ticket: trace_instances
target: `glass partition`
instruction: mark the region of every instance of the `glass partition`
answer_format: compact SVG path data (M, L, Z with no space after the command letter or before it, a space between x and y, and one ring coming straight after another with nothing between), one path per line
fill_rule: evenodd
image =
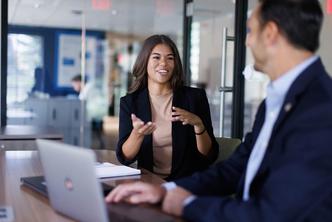
M191 72L191 82L193 86L205 88L209 101L214 131L214 134L219 137L223 136L227 137L231 137L232 102L232 90L227 90L227 87L232 87L233 83L234 41L235 9L235 1L205 0L193 0L193 21L191 35L190 66Z
M7 121L9 125L13 124L43 126L50 126L56 128L63 133L65 142L86 147L101 148L114 148L117 140L117 129L120 97L126 94L128 87L131 83L131 70L144 38L154 34L167 34L177 43L180 53L183 49L182 43L183 33L183 1L173 0L142 0L138 1L128 0L105 0L101 1L81 0L32 1L28 0L20 1L8 1L8 40ZM74 78L81 75L81 87L76 87Z

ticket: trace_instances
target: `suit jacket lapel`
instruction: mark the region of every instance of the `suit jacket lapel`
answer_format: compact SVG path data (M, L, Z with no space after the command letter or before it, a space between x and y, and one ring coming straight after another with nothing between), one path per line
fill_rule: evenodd
M271 138L275 138L272 136L275 135L278 129L289 115L295 106L296 106L298 97L302 94L314 78L316 78L318 74L323 72L322 68L323 68L322 64L320 59L316 61L303 71L301 75L294 81L289 90L286 96L282 107L281 108L279 115L275 123L272 133Z
M256 115L254 124L252 128L252 136L253 140L251 149L252 151L254 144L255 146L256 141L264 123L265 117L266 108L265 104L265 100L264 100L259 107ZM242 199L244 188L245 176L247 167L245 167L245 169L240 179L239 184L237 188L237 197L241 199ZM248 158L249 160L249 155Z
M272 148L277 134L280 129L285 123L287 119L291 114L298 102L300 95L304 93L306 89L310 84L319 74L324 73L323 66L320 59L318 59L300 74L296 80L294 81L286 95L283 105L281 108L279 115L274 125L266 152L264 158L260 167L252 183L252 187L254 187L254 183L256 178L266 173L266 169L270 162L272 157ZM277 146L273 148L278 148Z

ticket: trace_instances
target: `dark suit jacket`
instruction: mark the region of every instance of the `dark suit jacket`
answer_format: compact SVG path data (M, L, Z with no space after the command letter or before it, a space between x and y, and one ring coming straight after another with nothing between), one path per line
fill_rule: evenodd
M184 125L180 122L172 122L172 145L173 149L171 175L166 179L173 179L185 176L190 175L194 172L205 169L217 158L218 152L218 145L213 134L213 130L212 126L208 101L204 90L187 87L182 87L174 92L172 105L177 107L182 108L199 116L202 120L212 141L212 151L208 157L204 156L198 151L196 143L196 137L194 131L194 127L190 125ZM153 162L152 135L145 136L139 152L135 159L129 161L124 159L122 150L122 146L129 136L132 130L131 112L133 113L145 122L151 121L151 110L148 92L147 88L127 95L121 98L120 105L119 139L117 149L117 157L120 162L127 165L130 164L136 160L138 160L138 166L153 171Z
M190 221L255 222L263 221L272 222L325 221L332 221L332 81L324 69L321 61L317 60L305 70L292 84L286 96L282 108L274 126L266 153L259 169L251 185L249 201L242 201L242 195L246 168L250 153L257 138L264 121L265 108L264 101L258 111L252 132L246 136L245 141L239 146L234 154L227 160L218 164L204 172L176 181L178 185L188 189L199 197L184 208L184 217ZM232 193L237 193L237 198L228 197Z

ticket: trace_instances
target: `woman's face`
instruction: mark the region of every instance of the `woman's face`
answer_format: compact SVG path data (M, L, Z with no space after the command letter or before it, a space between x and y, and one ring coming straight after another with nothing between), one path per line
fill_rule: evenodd
M165 44L157 44L153 49L149 57L147 68L148 76L148 82L149 84L153 83L162 84L169 84L169 80L171 79L173 72L175 64L175 56L169 46Z

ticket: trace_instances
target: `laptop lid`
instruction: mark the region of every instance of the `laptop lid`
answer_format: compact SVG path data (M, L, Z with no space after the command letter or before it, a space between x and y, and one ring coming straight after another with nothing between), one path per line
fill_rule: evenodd
M43 140L37 139L37 145L40 155L46 181L49 199L52 207L58 212L80 221L99 221L104 222L108 221L106 206L104 202L101 186L97 179L94 165L96 161L95 154L90 150L48 140Z

